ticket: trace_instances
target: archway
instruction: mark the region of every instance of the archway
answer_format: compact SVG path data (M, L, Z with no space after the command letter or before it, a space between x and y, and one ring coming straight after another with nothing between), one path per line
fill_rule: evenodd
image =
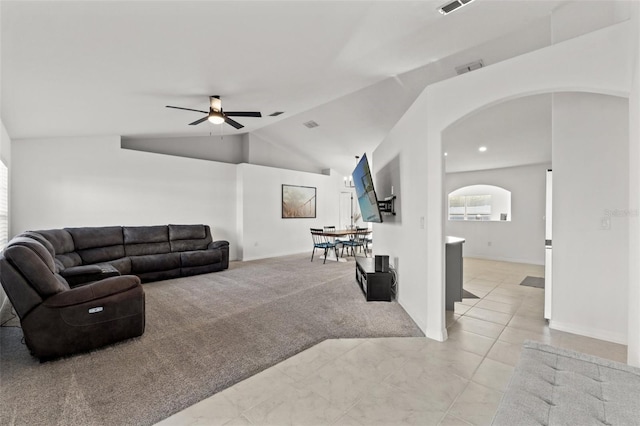
M422 180L427 189L426 205L430 206L427 221L427 233L429 237L425 240L427 260L426 327L427 336L441 341L447 338L444 315L444 277L443 228L444 224L443 187L443 167L442 132L457 121L476 111L507 100L540 93L577 92L598 93L617 96L628 97L631 89L632 79L628 70L633 66L630 62L631 23L624 22L493 66L459 78L442 82L428 87L413 106L429 118L425 131L426 146L418 152L427 158L426 166L429 171ZM628 342L635 347L638 342ZM408 114L412 119L416 114Z

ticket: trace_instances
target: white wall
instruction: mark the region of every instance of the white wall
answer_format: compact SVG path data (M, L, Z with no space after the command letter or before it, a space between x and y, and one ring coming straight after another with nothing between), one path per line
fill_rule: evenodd
M121 149L119 136L111 137L15 140L12 147L12 235L25 230L85 226L128 225L152 225L174 223L203 223L211 226L214 239L224 239L230 241L230 259L236 259L236 200L235 165Z
M248 260L304 252L312 252L312 242L309 230L312 227L320 228L330 225L338 226L339 216L339 195L344 178L333 172L330 176L241 163L238 167L238 182L242 182L242 188L239 192L238 208L242 210L242 238L240 245L243 260ZM300 219L281 219L282 184L317 187L316 200L317 211L316 218Z
M484 184L499 186L511 192L511 221L486 222L482 221L446 221L445 230L446 234L467 239L462 249L464 256L541 265L544 265L545 235L545 186L546 170L550 168L550 164L535 165L458 173L448 173L445 177L445 195L458 188L469 185Z
M397 300L428 337L439 340L445 340L447 335L428 331L426 302L427 298L427 281L426 272L438 254L428 251L426 242L431 238L444 242L441 236L435 235L431 237L427 230L431 229L425 221L431 216L432 210L428 210L426 193L428 188L425 182L431 169L425 168L425 160L427 156L427 146L424 134L425 116L421 105L414 104L400 120L385 139L373 152L372 171L376 193L381 198L393 192L397 197L395 201L396 216L385 216L382 224L373 223L375 253L379 255L388 255L396 270L398 279ZM442 233L442 222L435 231ZM443 193L443 187L437 188L440 197ZM443 171L442 165L435 173L439 173Z
M248 148L246 152L248 156L245 161L252 164L315 173L323 173L323 168L312 158L310 158L301 150L295 153L292 149L279 146L277 142L251 133L247 135Z
M150 137L122 138L121 148L178 156L236 164L243 162L242 153L244 140L243 135L226 135L222 137L218 134L214 134L210 136L194 137L176 137L168 138Z
M622 23L459 76L427 87L374 153L374 175L392 161L399 165L399 172L390 176L403 186L398 195L402 211L401 220L374 226L377 252L399 257L399 291L410 297L398 299L429 338L440 340L446 339L444 300L444 202L444 190L442 134L448 127L472 113L499 102L532 94L546 93L562 90L585 90L625 96L630 92L632 72L629 62L631 25Z
M633 38L635 42L632 53L635 57L633 68L634 79L629 100L629 122L630 126L629 151L629 235L629 280L628 303L628 336L640 336L640 262L636 261L640 258L640 166L640 115L640 3L634 2L632 8L632 21L634 25ZM640 367L640 338L628 338L628 353L627 360L628 364Z
M629 19L630 13L630 2L624 1L573 1L565 4L554 10L551 16L551 35L552 43L558 43L605 27Z
M339 196L343 184L342 177L333 172L329 175L288 170L248 164L237 165L120 148L120 137L115 137L35 139L15 141L13 153L13 179L12 192L15 200L10 209L14 220L11 229L12 236L24 230L84 226L129 225L148 225L172 223L204 223L210 225L215 239L224 239L230 241L230 258L246 260L311 251L310 227L330 225L337 225L339 216ZM283 184L317 187L317 219L281 219L281 188Z
M619 216L615 211L626 212L628 208L629 169L628 102L627 98L584 93L556 93L553 97L553 300L552 328L625 344L627 339L627 309L629 265L628 239L629 227L628 216ZM605 218L610 221L610 229L602 230L601 221Z

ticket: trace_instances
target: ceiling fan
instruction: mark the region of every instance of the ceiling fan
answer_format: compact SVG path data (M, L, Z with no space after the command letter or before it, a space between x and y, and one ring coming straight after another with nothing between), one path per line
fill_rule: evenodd
M210 96L210 107L208 112L206 111L180 107L167 105L166 108L171 108L190 111L200 112L208 115L189 124L190 125L196 125L208 120L210 122L214 124L221 124L225 122L237 129L243 128L244 126L228 117L262 117L261 112L253 112L239 111L227 112L223 111L220 96L214 95L216 96Z

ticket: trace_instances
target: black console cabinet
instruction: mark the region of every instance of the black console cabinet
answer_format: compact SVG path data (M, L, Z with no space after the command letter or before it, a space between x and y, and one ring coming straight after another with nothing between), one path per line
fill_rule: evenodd
M356 280L365 295L367 301L391 301L391 289L393 276L391 272L375 272L375 266L374 259L370 258L356 257Z

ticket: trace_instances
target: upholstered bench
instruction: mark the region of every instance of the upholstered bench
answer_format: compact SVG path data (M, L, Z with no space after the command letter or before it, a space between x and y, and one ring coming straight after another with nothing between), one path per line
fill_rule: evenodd
M498 426L557 425L640 425L640 369L624 364L577 352L554 347L527 340L523 346L520 358L492 424Z

